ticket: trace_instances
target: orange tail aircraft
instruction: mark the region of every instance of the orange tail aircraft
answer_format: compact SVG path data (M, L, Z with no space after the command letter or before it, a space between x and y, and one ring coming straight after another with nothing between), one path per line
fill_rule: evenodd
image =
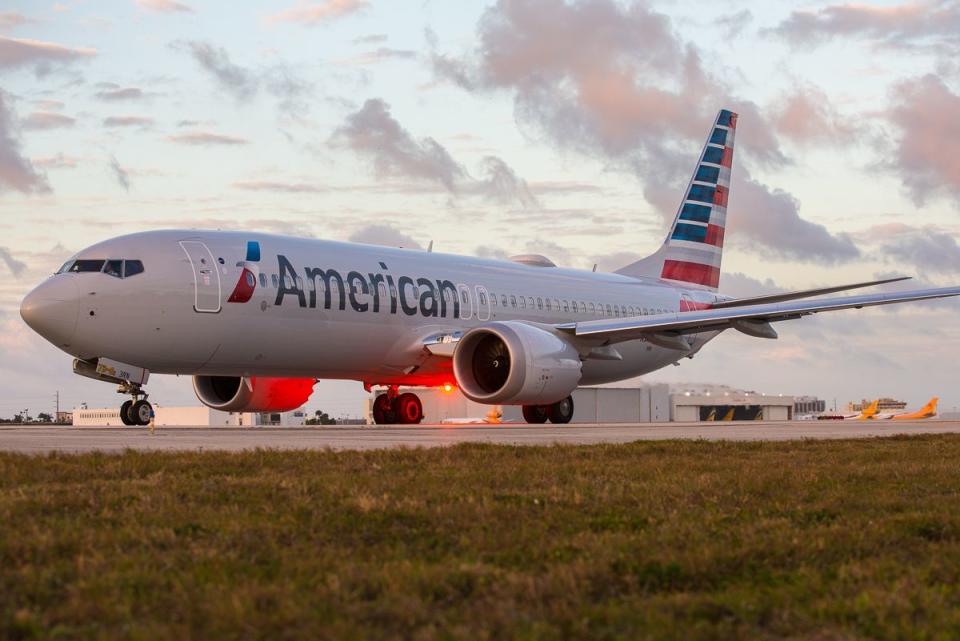
M928 419L937 416L937 411L938 397L933 397L925 406L916 412L899 414L891 417L894 420L911 420Z

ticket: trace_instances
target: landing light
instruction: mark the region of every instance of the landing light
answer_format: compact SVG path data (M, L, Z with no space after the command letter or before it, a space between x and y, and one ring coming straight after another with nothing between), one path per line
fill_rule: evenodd
M449 394L453 392L455 388L453 384L449 383L444 383L441 387L441 389L444 393Z

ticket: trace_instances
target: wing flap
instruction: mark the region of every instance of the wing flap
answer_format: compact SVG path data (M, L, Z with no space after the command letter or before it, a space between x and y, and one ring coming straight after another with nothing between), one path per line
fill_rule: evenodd
M646 337L653 334L672 334L676 335L721 330L734 326L738 322L750 321L767 323L793 319L815 313L951 297L960 295L960 286L954 287L841 297L811 301L795 301L783 303L771 303L730 308L714 309L620 319L611 319L556 325L557 329L585 339L600 339L605 344L620 342Z

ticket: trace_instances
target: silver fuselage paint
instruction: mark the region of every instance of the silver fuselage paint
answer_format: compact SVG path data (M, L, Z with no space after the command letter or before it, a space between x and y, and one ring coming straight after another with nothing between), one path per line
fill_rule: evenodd
M453 381L449 359L430 355L424 348L424 340L437 334L461 332L489 321L519 320L547 324L594 320L607 317L607 304L647 311L679 312L682 298L706 304L720 299L715 293L619 275L378 246L289 237L257 233L171 230L132 234L101 242L77 253L74 259L140 259L145 272L122 280L102 273L63 273L52 276L34 291L57 300L75 298L75 329L53 343L78 359L106 357L162 374L300 377L359 380L373 384L434 384ZM584 360L582 385L605 383L645 374L675 362L683 354L639 340L615 345L623 360ZM396 286L401 277L456 284L461 312L455 317L453 301L447 301L446 316L418 313L406 314L400 305L392 305L387 275ZM338 293L331 294L331 308L325 306L326 291L310 288L307 269L334 270L344 278L356 271L369 285L376 273L384 279L377 312L373 310L373 293L359 293L340 309ZM244 303L227 302L242 273L249 241L257 241L261 252L255 268L266 278L266 288L258 279L252 297ZM304 294L280 293L282 255L302 282L291 284ZM692 347L697 350L719 333L694 334ZM572 311L571 301L586 303L588 312ZM411 288L405 289L408 312L415 302ZM207 256L203 274L198 274L199 256ZM547 297L551 302L549 311L535 302ZM590 311L590 305L605 307L602 314Z

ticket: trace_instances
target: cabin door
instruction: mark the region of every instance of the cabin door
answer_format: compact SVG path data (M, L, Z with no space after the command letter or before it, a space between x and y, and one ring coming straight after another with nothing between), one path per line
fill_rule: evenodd
M181 241L180 244L187 255L192 267L195 287L195 299L194 308L197 313L218 313L221 308L221 291L220 274L215 260L209 249L202 241Z

